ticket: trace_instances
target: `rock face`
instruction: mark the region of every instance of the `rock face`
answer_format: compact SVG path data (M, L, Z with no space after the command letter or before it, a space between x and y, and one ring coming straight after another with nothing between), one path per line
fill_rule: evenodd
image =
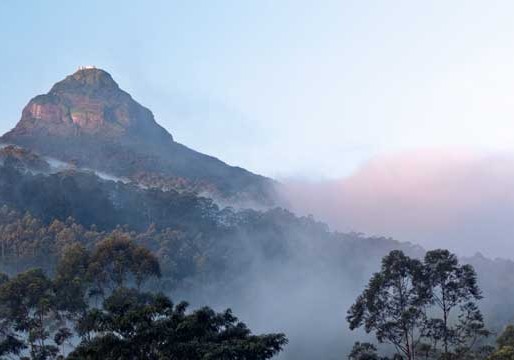
M150 110L137 103L129 94L122 90L109 74L101 69L85 68L78 71L55 84L47 94L35 96L23 110L21 119L16 127L1 137L1 142L19 145L46 156L50 156L60 160L129 178L159 178L159 183L190 183L197 192L205 191L226 199L239 200L249 200L262 204L270 205L273 201L272 191L273 182L269 179L251 173L243 169L230 166L215 158L194 151L174 141L173 136L156 122Z
M4 135L4 139L47 136L66 137L81 137L92 135L99 139L118 140L124 142L130 141L143 142L156 141L173 141L172 136L156 123L150 110L142 106L132 99L130 95L122 90L107 72L95 68L80 70L54 85L48 94L37 96L30 101L23 111L21 120L14 130Z

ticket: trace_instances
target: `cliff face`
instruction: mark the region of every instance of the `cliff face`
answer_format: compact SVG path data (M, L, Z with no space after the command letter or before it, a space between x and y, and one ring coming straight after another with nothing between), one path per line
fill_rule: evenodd
M122 90L107 72L99 69L84 69L76 72L53 86L49 93L37 96L30 101L23 111L21 120L15 128L4 136L5 139L24 137L37 137L43 135L61 137L74 137L88 135L94 135L98 140L107 139L125 142L132 140L142 142L173 140L170 134L156 123L152 113L146 108L134 101L130 95Z
M174 184L178 182L189 184L191 188L198 192L206 192L222 198L256 202L265 205L271 205L273 181L240 168L230 166L215 158L194 151L174 141L173 136L156 122L151 111L138 103L127 93L123 91L108 73L99 68L81 69L54 85L47 94L37 96L30 101L24 109L20 120L14 129L2 136L1 141L26 147L43 155L50 156L63 161L71 162L78 166L87 167L134 179L149 178L160 180L154 183Z

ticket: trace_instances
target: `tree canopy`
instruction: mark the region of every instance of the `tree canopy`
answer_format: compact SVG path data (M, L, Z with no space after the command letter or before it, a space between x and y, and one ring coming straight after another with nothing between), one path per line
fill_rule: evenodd
M470 265L460 265L455 255L446 250L438 250L428 251L422 261L408 257L402 251L394 250L383 258L381 270L372 276L365 289L348 311L347 319L351 330L363 326L367 333L374 332L379 343L387 342L393 345L399 354L410 360L416 359L418 353L433 357L454 358L466 358L483 350L480 346L480 340L490 335L485 326L482 315L476 303L481 299L481 292L477 284L476 273ZM357 346L354 350L362 348Z
M249 329L228 310L222 313L217 313L208 307L202 308L191 313L186 313L187 303L173 304L165 295L142 293L128 289L120 288L104 301L103 310L96 309L90 310L78 323L79 334L85 339L69 356L70 360L98 359L98 353L106 360L126 359L143 360L173 359L182 360L231 359L252 360L268 359L279 352L287 342L283 334L252 335Z
M279 353L288 342L284 334L253 335L246 325L238 320L229 309L220 313L206 307L190 312L185 301L175 305L166 295L141 291L141 286L148 277L160 277L160 267L156 257L145 248L136 244L127 236L116 234L100 242L90 252L79 244L73 244L64 249L53 278L48 277L42 269L31 269L11 277L0 273L0 359L10 356L38 360L64 358L68 359L141 360L153 359L202 360L216 359L245 360L266 360ZM98 284L104 287L100 294L104 299L98 307L92 299L97 295ZM74 337L80 341L76 347L70 340Z

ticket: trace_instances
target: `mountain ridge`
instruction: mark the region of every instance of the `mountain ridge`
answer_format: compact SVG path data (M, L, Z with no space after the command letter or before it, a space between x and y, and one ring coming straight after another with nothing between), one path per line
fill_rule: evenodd
M147 186L170 185L185 182L197 191L237 202L252 201L262 205L273 205L273 180L252 173L242 168L229 165L214 157L197 152L175 141L172 135L156 121L151 111L134 100L130 94L121 89L109 73L100 68L82 68L53 85L49 92L32 98L23 110L21 118L15 127L0 138L1 142L22 146L42 155L72 163L80 167L87 167L140 181L144 179L155 179L142 184Z

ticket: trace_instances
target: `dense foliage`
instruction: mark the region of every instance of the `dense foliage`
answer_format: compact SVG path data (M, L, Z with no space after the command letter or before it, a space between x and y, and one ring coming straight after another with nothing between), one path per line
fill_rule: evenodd
M155 189L144 190L135 185L103 180L91 172L82 172L70 170L53 174L33 174L13 166L0 166L0 202L31 213L46 222L56 219L74 218L81 224L88 227L94 225L103 230L110 229L119 224L129 224L133 230L144 230L152 224L157 224L158 228L177 227L187 230L195 229L209 231L216 225L212 217L218 210L211 200L197 196L192 193L179 193L175 191L162 191Z
M40 269L32 269L18 274L10 278L2 273L0 277L0 358L11 356L37 360L62 358L73 359L139 360L154 359L201 360L216 359L265 360L280 352L287 341L283 334L252 335L250 330L228 310L220 314L207 307L188 313L186 303L173 304L169 298L159 293L155 294L138 290L145 281L152 277L160 277L160 267L154 255L121 234L113 234L97 244L92 251L88 251L77 243L68 246L64 251L53 280ZM76 338L80 339L75 347Z
M150 360L167 359L187 360L232 359L257 360L270 358L281 350L287 342L283 334L252 335L244 323L239 322L229 309L220 314L207 307L200 309L188 314L186 303L173 304L169 299L161 294L154 295L121 288L105 300L102 310L95 309L86 313L79 321L78 326L79 334L86 339L68 356L70 360L99 359L99 353L102 359L110 360L125 359L146 359Z

